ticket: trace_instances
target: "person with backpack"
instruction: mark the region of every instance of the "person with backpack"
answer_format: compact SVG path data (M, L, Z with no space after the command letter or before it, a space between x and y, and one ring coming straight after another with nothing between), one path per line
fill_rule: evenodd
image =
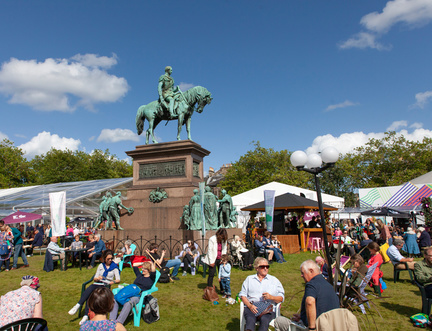
M151 262L147 261L145 262L138 262L133 264L133 270L136 276L133 285L138 286L141 291L145 291L151 289L155 281L156 277L156 271L155 264ZM115 320L119 323L124 324L133 306L139 303L140 298L140 294L131 297L123 304L123 308L117 318L117 314L119 309L119 303L115 301L113 309L110 314L110 319Z
M84 316L80 322L81 326L85 321L89 320L88 312L89 312L88 308L87 301L93 291L98 288L102 286L110 288L111 285L120 283L120 273L118 267L118 265L113 262L113 254L112 250L105 250L102 255L103 261L105 261L98 266L96 273L94 277L94 283L85 290L77 304L69 311L69 315L74 315L83 304L86 303L85 312Z

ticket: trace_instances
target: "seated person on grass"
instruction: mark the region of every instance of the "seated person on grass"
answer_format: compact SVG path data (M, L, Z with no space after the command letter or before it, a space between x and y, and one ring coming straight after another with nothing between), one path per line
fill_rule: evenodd
M75 242L74 240L71 244L71 250L78 250L83 248L83 243L84 242L80 241L80 237L79 235L75 235ZM72 259L74 263L78 255L78 252L74 252L73 255Z
M183 260L182 258L183 266L183 272L182 276L186 276L187 274L187 270L190 265L191 269L195 267L194 260L195 258L199 253L195 245L194 241L190 240L189 239L187 243L188 245L183 254Z
M275 318L275 306L284 300L284 289L281 283L276 277L269 275L269 262L264 257L257 257L253 263L256 273L247 277L243 283L239 296L244 304L244 318L246 321L245 330L255 330L255 324L260 312L264 314L260 318L259 331L268 330L270 321ZM265 314L266 310L262 311L262 309L270 305L274 308Z
M156 271L154 263L148 261L144 262L138 262L133 264L133 268L136 278L133 283L139 287L141 291L145 291L151 289L155 281L156 275ZM115 320L119 323L124 324L133 306L139 303L140 296L135 296L130 298L130 300L124 304L122 309L117 317L119 306L117 302L114 303L114 307L110 314L110 319Z
M265 248L265 244L263 241L263 237L257 234L254 243L256 248L260 254L264 254L267 253L268 255L268 260L271 265L272 261L274 253L272 250L269 250Z
M117 284L120 283L120 273L117 265L113 261L113 252L110 250L105 250L102 256L104 262L99 265L96 271L94 278L94 283L86 288L86 289L81 296L77 304L69 311L69 315L74 315L83 304L86 303L92 292L98 288L103 287L109 287L113 284ZM86 304L84 316L80 322L80 325L89 319L89 312L88 305Z
M414 273L417 281L425 287L426 295L428 298L432 298L432 247L429 247L424 250L424 260L415 263L414 268Z
M295 314L292 318L293 321L308 327L308 330L316 330L316 320L321 314L334 309L340 308L339 299L334 290L332 285L321 275L319 266L313 260L307 260L300 265L301 276L306 282L304 295L302 301L300 314ZM275 319L275 331L286 331L291 329L290 324L292 324L290 319L282 316Z
M112 292L108 288L104 287L100 287L95 290L90 296L88 300L89 304L89 310L90 320L86 320L80 327L80 331L91 331L95 330L114 331L126 331L123 325L111 320L107 320L107 314L111 311L114 304L114 297Z
M96 259L100 258L101 257L104 250L106 250L106 248L105 244L102 239L101 241L101 236L100 234L96 234L95 237L96 243L95 241L95 245L92 249L88 250L91 251L88 257L91 258L90 266L87 268L89 269L93 268L95 265Z
M180 268L181 262L179 259L173 259L166 261L164 261L164 257L167 251L163 250L162 249L161 256L159 256L158 251L158 245L154 243L152 243L149 248L149 253L154 260L156 265L158 265L161 267L165 267L169 268L174 267L173 272L172 270L171 278L174 280L180 280L177 276L179 268Z
M414 270L414 259L412 258L404 258L400 252L400 251L404 245L404 241L401 239L394 239L392 244L387 250L387 254L395 268L398 269L405 270L406 268L405 264L403 263L406 262L407 264L409 269Z
M47 246L47 250L51 253L52 256L59 256L59 258L61 261L63 269L65 268L66 264L65 254L65 250L69 250L69 246L68 248L61 248L57 243L57 237L52 235L50 244Z
M357 287L359 286L366 275L368 271L368 267L364 264L364 260L361 255L357 254L356 254L351 257L351 262L352 266L351 271L351 277L349 278L349 282L352 286Z

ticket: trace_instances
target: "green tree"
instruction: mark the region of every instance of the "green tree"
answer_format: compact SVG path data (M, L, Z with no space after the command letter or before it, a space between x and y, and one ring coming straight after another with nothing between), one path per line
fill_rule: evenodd
M46 184L64 182L69 182L86 180L86 172L89 164L86 161L85 153L79 152L74 152L70 150L60 150L53 148L44 155L36 156L31 162L31 163L36 175L35 179L37 184Z
M291 153L285 150L279 151L275 151L271 148L268 149L261 146L259 142L253 142L255 149L249 151L237 161L228 169L224 179L219 185L227 190L230 195L236 195L265 184L274 181L296 186L307 188L313 188L312 182L313 178L305 173L297 171L290 163L290 157Z
M0 188L8 188L21 186L29 184L31 180L32 174L28 161L24 157L23 151L19 148L14 146L13 142L7 139L0 142Z
M421 142L407 140L404 136L397 136L395 132L386 132L384 138L380 139L370 139L366 145L356 149L355 153L348 155L351 157L356 170L353 174L353 181L358 188L379 187L401 185L407 181L424 174L432 170L432 138L424 138Z

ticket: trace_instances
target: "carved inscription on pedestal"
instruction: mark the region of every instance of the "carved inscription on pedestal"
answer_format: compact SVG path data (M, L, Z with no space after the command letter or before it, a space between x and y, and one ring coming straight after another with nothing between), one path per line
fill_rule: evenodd
M150 179L162 177L172 177L185 176L185 161L183 160L181 161L176 161L156 163L142 164L139 165L139 179Z

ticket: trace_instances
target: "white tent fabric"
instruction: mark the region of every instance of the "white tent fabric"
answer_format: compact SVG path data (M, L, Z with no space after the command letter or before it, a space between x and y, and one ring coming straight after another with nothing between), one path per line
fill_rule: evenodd
M239 209L259 202L264 200L264 190L275 190L275 197L286 193L290 193L298 195L302 192L306 198L317 201L316 191L301 188L277 182L270 182L270 183L263 185L251 190L242 193L232 197L233 203L239 213L238 220L238 227L245 228L249 219L249 212L244 212ZM339 208L344 208L344 199L336 196L322 193L322 197L323 203Z

